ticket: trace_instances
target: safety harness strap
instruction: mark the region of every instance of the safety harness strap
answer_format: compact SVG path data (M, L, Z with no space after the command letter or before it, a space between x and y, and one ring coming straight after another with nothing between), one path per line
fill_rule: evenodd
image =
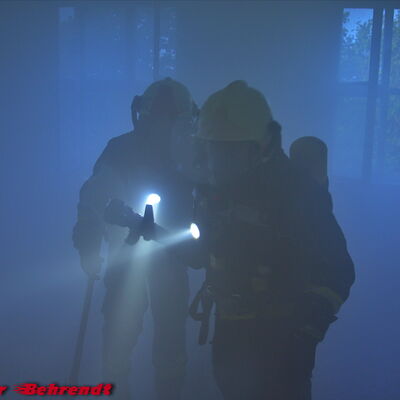
M189 314L194 320L202 322L201 323L198 340L199 345L203 345L206 344L208 338L210 319L211 313L214 303L214 301L208 292L208 283L206 280L194 298L190 306L189 310ZM199 311L201 306L202 311Z

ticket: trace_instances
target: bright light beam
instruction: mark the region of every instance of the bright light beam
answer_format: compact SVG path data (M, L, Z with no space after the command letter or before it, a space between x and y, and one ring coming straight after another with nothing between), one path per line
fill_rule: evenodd
M146 204L148 204L154 206L160 203L161 199L159 195L154 193L148 195L146 200Z
M195 223L192 223L190 226L190 232L192 236L194 239L198 239L200 236L200 231L198 227Z

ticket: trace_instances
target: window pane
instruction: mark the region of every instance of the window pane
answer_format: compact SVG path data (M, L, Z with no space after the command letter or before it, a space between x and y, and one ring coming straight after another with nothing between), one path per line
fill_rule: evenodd
M338 102L337 118L334 146L332 150L332 173L337 176L357 178L361 177L362 173L362 159L365 131L366 107L366 98L360 97L341 97Z
M151 5L147 6L138 5L135 10L135 52L136 56L135 69L135 93L142 93L149 84L153 81L154 61L153 53L154 51L154 9Z
M368 80L370 56L373 12L373 9L344 9L343 20L341 51L340 58L339 77L340 81L347 82L365 81Z
M400 182L400 95L392 95L389 100L388 114L387 131L385 137L384 160L384 173L386 180Z
M176 19L177 17L175 8L167 7L160 10L160 76L163 77L168 77L166 76L175 77L176 61Z
M394 15L393 31L392 48L391 74L391 87L400 88L400 9L396 9Z
M125 29L125 14L123 9L111 8L103 6L87 8L84 18L84 55L85 77L91 79L102 79L104 80L125 78L127 73L125 59L126 44Z

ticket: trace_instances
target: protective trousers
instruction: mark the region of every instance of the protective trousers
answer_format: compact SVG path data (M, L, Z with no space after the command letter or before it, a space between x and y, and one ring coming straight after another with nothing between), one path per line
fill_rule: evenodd
M213 343L213 371L216 382L225 400L311 400L311 377L314 366L317 341L309 336L295 336L289 322L290 321L253 319L245 320L225 320L217 318Z
M114 265L108 269L105 280L107 290L103 306L104 321L103 332L103 380L115 384L114 398L121 400L129 400L129 382L130 362L132 351L142 330L144 313L148 307L148 297L150 297L151 309L154 321L153 356L153 364L155 368L155 382L157 395L159 400L179 400L184 380L186 361L185 327L188 305L188 281L186 269L182 266L161 264L153 265L133 265L129 263L125 263L118 265Z

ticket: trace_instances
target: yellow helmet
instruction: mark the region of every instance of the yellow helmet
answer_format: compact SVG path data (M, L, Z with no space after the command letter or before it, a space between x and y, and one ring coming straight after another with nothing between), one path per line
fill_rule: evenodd
M261 142L265 137L269 123L273 120L270 108L263 94L257 90L248 86L246 82L238 80L231 83L227 86L211 95L206 101L200 111L199 120L199 125L197 133L198 138L210 141L252 141Z

